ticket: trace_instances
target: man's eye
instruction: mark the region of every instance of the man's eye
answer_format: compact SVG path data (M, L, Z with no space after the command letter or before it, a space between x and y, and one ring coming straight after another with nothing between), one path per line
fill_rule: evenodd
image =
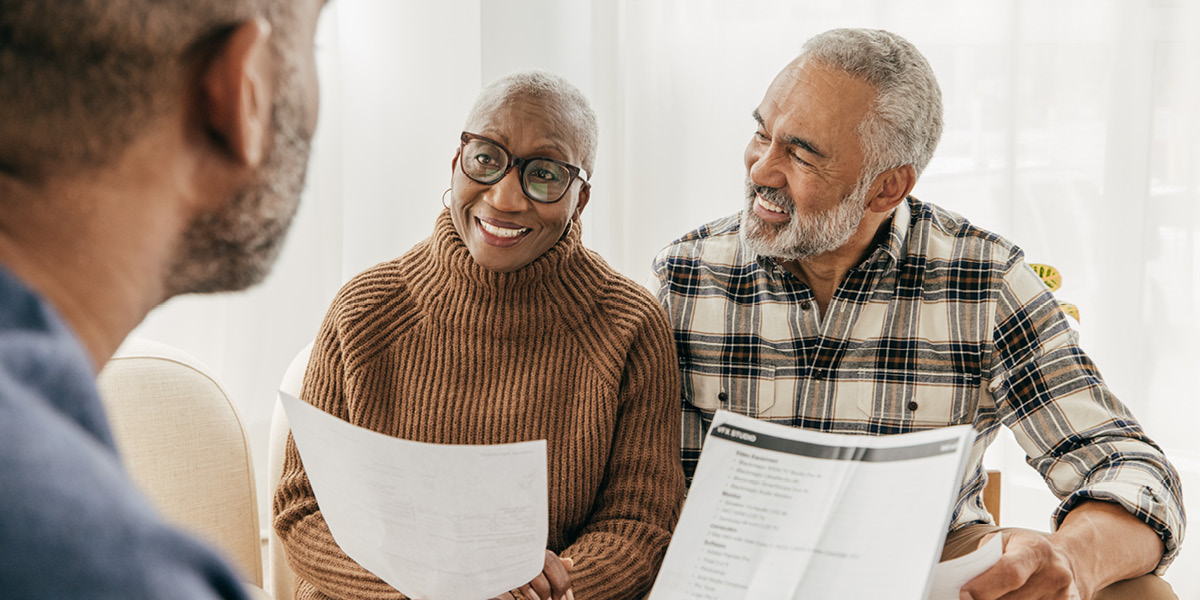
M542 181L549 182L558 181L558 176L553 171L546 169L534 169L530 174L530 176Z
M756 131L755 136L758 140L763 141L769 141L769 139L767 135L761 131Z
M486 165L492 165L495 161L493 157L487 154L479 154L475 156L475 161L481 164Z
M795 152L790 153L793 160L803 165L808 165L810 164L798 155Z

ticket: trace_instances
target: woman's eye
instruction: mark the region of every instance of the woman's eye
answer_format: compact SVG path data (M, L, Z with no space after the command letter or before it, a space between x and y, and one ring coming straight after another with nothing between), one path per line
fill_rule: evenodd
M475 156L476 163L477 162L484 165L490 165L495 162L493 157L489 155L485 154L479 154Z
M529 174L535 178L544 181L555 181L558 179L554 172L546 169L535 169Z

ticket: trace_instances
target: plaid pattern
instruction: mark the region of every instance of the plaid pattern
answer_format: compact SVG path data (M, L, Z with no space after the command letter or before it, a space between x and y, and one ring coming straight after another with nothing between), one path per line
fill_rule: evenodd
M689 485L712 414L719 408L783 424L837 433L887 435L959 424L972 424L978 435L950 529L991 521L982 503L984 449L994 440L1002 423L1008 427L1062 503L1053 515L1057 525L1077 503L1094 498L1118 503L1158 532L1166 548L1160 571L1175 557L1185 528L1178 474L1103 381L1096 367L1077 345L1077 337L1053 297L1013 244L945 210L909 197L894 213L890 234L863 263L849 273L823 316L809 288L769 258L750 255L739 240L739 214L709 223L673 242L655 258L650 286L667 311L674 331L682 377L683 459Z

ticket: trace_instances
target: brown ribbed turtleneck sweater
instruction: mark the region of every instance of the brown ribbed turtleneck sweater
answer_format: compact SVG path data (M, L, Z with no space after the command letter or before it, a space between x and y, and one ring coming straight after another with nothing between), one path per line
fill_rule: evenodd
M453 227L448 211L440 214L433 235L396 260L381 264L352 279L335 298L317 337L304 382L303 399L356 425L405 439L449 444L488 444L547 439L549 498L548 549L576 562L570 574L576 600L627 600L641 597L653 582L678 514L684 490L679 456L678 373L669 327L660 305L641 287L617 273L595 253L581 246L577 223L547 253L517 272L495 273L476 264ZM294 444L289 439L283 475L274 499L275 522L297 577L297 599L404 598L401 594L349 559L333 541L314 498Z

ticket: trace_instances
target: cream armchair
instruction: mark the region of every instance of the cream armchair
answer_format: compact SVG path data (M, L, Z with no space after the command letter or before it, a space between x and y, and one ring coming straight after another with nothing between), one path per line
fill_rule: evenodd
M119 451L134 482L169 521L209 542L239 571L253 598L271 598L262 589L262 566L255 485L251 453L240 414L214 376L195 359L173 347L135 337L124 344L99 374L98 385Z

